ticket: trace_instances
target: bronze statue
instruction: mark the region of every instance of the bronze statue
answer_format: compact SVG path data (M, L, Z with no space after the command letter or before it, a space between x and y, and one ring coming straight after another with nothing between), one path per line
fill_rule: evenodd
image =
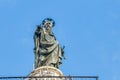
M54 67L59 68L59 65L62 64L62 57L66 58L64 56L64 51L63 49L59 44L54 35L52 31L52 29L55 25L55 24L54 20L50 18L47 18L43 20L41 25L38 25L36 30L34 34L34 40L35 46L34 50L35 56L35 61L34 65L35 63L35 68L37 68L43 66L50 66Z

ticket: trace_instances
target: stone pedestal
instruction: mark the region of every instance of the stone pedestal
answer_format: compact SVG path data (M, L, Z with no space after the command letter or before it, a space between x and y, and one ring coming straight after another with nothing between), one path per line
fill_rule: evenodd
M30 73L28 77L31 77L29 78L27 79L29 80L66 80L62 77L59 76L64 76L62 72L58 69L54 67L47 66L43 66L41 67L40 67L34 70ZM53 76L53 77L52 78L52 76ZM32 77L34 78L31 78Z

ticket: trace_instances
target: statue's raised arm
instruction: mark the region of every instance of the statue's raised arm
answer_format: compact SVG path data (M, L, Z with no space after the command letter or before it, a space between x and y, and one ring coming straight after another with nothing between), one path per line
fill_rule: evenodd
M34 49L35 53L38 53L40 42L39 43L40 39L40 33L41 35L40 30L42 29L40 25L37 25L37 29L35 30L34 37L34 45L35 45Z

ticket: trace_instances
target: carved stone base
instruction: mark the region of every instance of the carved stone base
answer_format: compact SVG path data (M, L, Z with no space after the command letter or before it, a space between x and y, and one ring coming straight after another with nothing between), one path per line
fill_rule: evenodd
M34 77L32 78L28 78L28 80L66 80L63 78L58 77L60 76L64 76L62 72L58 69L54 67L47 66L43 66L41 67L40 67L32 71L28 77ZM36 77L38 78L33 78ZM49 78L49 76L50 76L50 77ZM52 78L52 76L53 76L53 77ZM55 76L56 76L56 77L55 78Z

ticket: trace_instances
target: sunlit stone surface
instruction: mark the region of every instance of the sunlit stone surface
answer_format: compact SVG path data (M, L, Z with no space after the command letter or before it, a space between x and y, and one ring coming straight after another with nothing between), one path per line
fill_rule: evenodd
M43 67L40 67L36 69L31 72L28 77L33 77L33 78L28 78L28 80L66 80L65 79L61 77L60 79L59 76L64 76L63 73L58 69L54 67L50 67L50 66L43 66ZM34 78L34 77L37 77L37 78ZM49 76L51 76L49 77ZM53 76L53 77L52 76ZM39 77L39 78L38 77ZM52 78L51 77L52 77ZM56 78L57 77L57 78Z

